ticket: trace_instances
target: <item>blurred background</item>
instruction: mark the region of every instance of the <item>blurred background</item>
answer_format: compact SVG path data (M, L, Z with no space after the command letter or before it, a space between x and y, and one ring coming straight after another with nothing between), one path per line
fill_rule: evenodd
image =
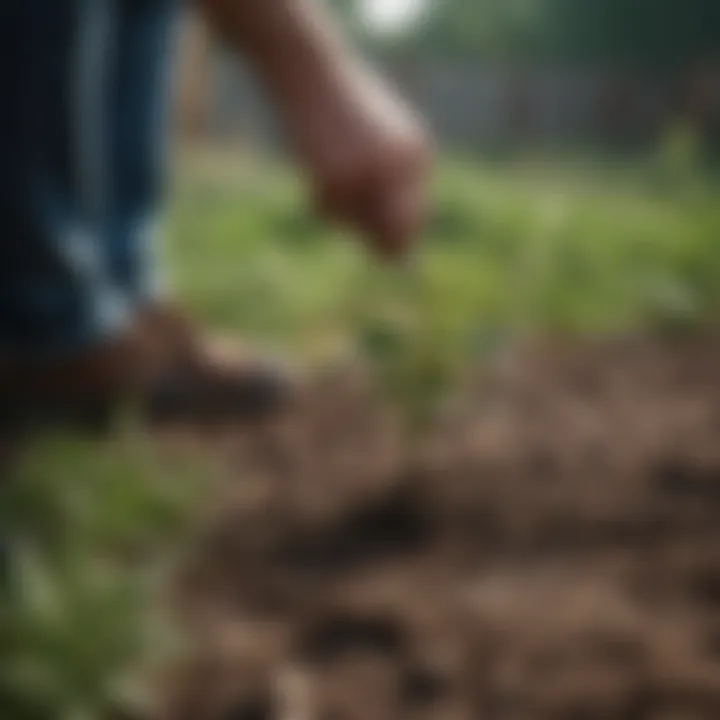
M440 151L435 210L417 264L403 268L375 267L347 237L320 224L308 210L301 179L286 156L281 130L249 71L193 15L184 18L178 55L174 170L165 251L178 294L208 324L282 354L317 376L305 407L281 426L150 435L129 419L106 441L50 436L35 445L0 489L0 518L9 538L3 571L19 580L0 606L0 717L9 720L193 719L204 720L710 720L720 717L720 199L720 5L712 0L338 0L335 4L349 33L436 130Z
M652 151L672 128L683 123L710 150L717 142L717 42L718 12L712 4L699 0L689 5L604 1L588 8L562 0L526 0L472 3L459 0L368 0L364 2L337 3L350 30L411 100L421 108L446 149L506 157L544 148L559 151ZM191 133L219 140L239 137L273 147L279 142L250 78L237 68L237 62L196 28L189 33L191 65L186 84L184 125Z

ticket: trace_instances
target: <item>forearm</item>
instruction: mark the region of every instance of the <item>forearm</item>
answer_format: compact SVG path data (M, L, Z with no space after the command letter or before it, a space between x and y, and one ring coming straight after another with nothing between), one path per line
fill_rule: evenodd
M311 85L317 91L341 83L343 75L350 68L352 56L333 22L322 0L195 0L212 24L228 42L246 57L256 69L268 89L282 101L291 101L296 95L306 93Z

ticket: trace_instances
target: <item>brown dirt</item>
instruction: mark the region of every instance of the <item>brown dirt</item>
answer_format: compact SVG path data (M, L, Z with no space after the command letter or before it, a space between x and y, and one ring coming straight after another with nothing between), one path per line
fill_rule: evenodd
M362 385L342 376L319 385L307 405L281 426L213 440L232 469L211 529L184 580L184 610L202 645L178 679L171 718L180 720L708 720L720 717L720 339L686 339L662 342L635 339L574 346L559 343L518 353L466 392L463 404L420 442L410 443L395 420Z

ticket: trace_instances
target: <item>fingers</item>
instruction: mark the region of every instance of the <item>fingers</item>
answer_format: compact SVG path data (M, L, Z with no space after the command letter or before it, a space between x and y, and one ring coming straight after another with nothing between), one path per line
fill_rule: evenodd
M369 248L382 259L390 260L401 259L409 251L415 239L421 232L427 216L428 202L424 173L411 172L389 172L385 169L371 169L344 181L337 179L321 188L316 200L319 210L323 215L334 219L341 224L361 233Z
M410 252L415 240L421 233L425 220L427 203L423 184L417 181L407 181L392 185L375 197L366 211L365 231L370 245L379 257L390 261L401 260Z

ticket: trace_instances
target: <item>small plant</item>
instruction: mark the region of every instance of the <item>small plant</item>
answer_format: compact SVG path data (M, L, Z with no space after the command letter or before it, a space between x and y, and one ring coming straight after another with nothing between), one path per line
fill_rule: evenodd
M470 358L470 338L466 326L457 327L450 308L441 299L442 289L418 262L405 267L369 272L363 276L364 291L358 288L354 296L356 304L353 321L356 328L359 351L370 362L383 389L403 410L411 428L420 430L431 421L458 382Z

